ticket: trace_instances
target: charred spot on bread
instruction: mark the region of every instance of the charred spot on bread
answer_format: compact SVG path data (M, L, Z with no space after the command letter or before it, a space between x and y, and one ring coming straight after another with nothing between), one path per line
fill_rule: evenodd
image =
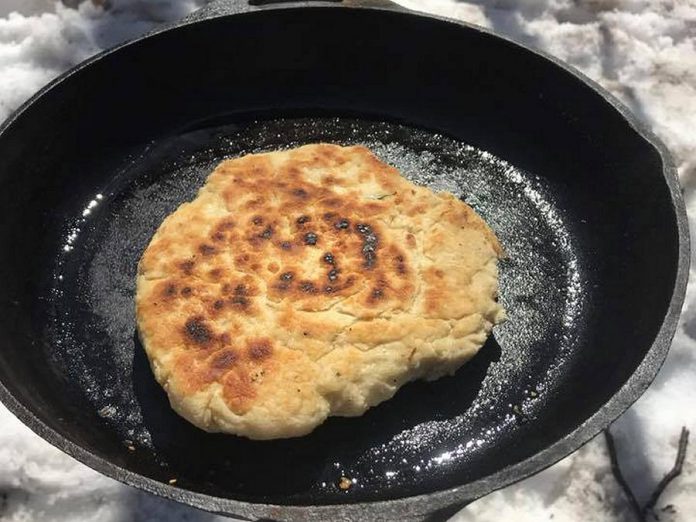
M254 361L261 361L268 358L272 355L272 348L270 340L266 339L261 339L257 340L254 340L248 343L247 350L249 358Z
M239 355L234 351L230 349L226 349L217 353L213 356L211 361L210 366L215 369L228 369L232 367L239 359Z
M194 316L187 319L184 330L187 338L197 345L205 347L210 345L213 339L213 333L204 318L200 316Z

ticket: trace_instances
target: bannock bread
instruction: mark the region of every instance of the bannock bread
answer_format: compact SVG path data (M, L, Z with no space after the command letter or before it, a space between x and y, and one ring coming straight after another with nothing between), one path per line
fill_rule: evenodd
M192 202L183 204L163 221L143 255L138 268L136 302L138 331L157 381L164 387L175 411L203 430L235 434L255 439L294 437L309 433L329 416L356 416L392 396L406 382L421 378L430 380L451 374L475 354L505 313L497 302L497 261L502 252L494 233L471 208L449 193L436 193L413 184L362 146L315 144L284 151L249 155L220 163Z

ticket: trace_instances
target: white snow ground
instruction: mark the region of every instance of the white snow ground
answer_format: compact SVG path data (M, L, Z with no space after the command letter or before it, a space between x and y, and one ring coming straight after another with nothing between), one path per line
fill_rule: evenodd
M692 224L696 218L696 0L496 0L482 1L428 0L398 0L403 6L478 23L564 59L612 91L656 130L676 157ZM188 13L206 0L112 0L108 12L85 1L76 11L51 0L0 0L0 122L8 116L20 103L61 72L102 49ZM32 521L108 522L137 521L160 522L227 520L142 493L100 475L45 443L0 405L0 520L9 522ZM652 387L614 426L621 464L640 501L645 500L661 476L672 466L680 428L683 424L696 434L696 289L691 283L680 327L667 362ZM454 517L455 522L478 521L553 522L587 520L627 522L633 519L610 472L604 441L599 437L572 456L536 476L473 503ZM696 519L696 439L686 458L684 474L671 485L658 504L659 520L684 522Z

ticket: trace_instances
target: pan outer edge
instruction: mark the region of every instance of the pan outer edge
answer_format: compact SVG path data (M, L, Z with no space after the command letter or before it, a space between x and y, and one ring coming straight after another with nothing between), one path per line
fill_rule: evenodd
M665 360L678 324L687 286L690 263L690 241L687 215L675 165L668 150L661 140L621 102L597 83L567 64L543 51L534 49L482 27L445 17L421 13L413 13L401 7L348 5L304 2L263 7L264 11L304 8L313 9L366 9L397 12L405 16L415 16L449 23L499 39L551 62L589 87L615 109L636 133L658 152L663 166L663 176L669 190L676 219L678 248L677 272L668 310L653 343L646 356L628 380L606 404L568 435L539 453L485 478L457 487L428 494L375 502L310 506L258 504L210 496L185 490L151 479L117 466L74 443L45 424L14 397L0 381L0 399L11 412L37 434L59 449L99 472L130 486L205 510L226 515L232 514L247 520L334 521L365 520L391 520L405 517L412 520L434 520L453 514L467 503L543 470L575 451L594 437L633 404L653 381ZM215 10L202 17L192 17L157 29L145 35L100 53L64 73L36 93L0 126L0 140L9 127L40 98L79 71L123 48L178 28L229 15L225 10Z

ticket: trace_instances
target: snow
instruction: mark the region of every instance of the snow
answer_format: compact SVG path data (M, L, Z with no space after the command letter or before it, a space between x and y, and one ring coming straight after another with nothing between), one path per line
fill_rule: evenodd
M617 95L664 140L673 153L678 166L690 218L696 220L696 3L692 0L498 0L483 1L427 0L398 0L403 6L480 24L565 60ZM86 1L76 11L52 0L3 0L0 4L0 121L52 78L100 50L191 12L205 0L113 0L107 11ZM11 522L42 520L115 522L124 520L177 521L227 520L142 493L100 475L42 441L0 405L0 520ZM640 501L644 503L656 483L672 465L682 424L696 432L696 289L691 284L678 333L665 366L650 389L613 427L621 464ZM453 518L455 522L512 520L520 522L596 520L617 521L631 520L627 505L610 472L604 439L600 436L573 455L536 476L476 501ZM696 440L688 452L683 475L669 487L658 504L661 521L687 521L696 508ZM675 511L661 509L671 504Z
M62 72L101 50L146 32L163 23L176 20L184 16L200 5L204 1L188 0L171 1L165 0L150 0L146 1L126 0L112 2L112 7L107 11L89 2L83 2L77 10L66 7L60 3L44 0L3 0L0 4L0 27L0 120L4 120L14 109L42 86ZM35 15L27 16L12 10L13 5L17 6L21 13L30 13L33 6Z

